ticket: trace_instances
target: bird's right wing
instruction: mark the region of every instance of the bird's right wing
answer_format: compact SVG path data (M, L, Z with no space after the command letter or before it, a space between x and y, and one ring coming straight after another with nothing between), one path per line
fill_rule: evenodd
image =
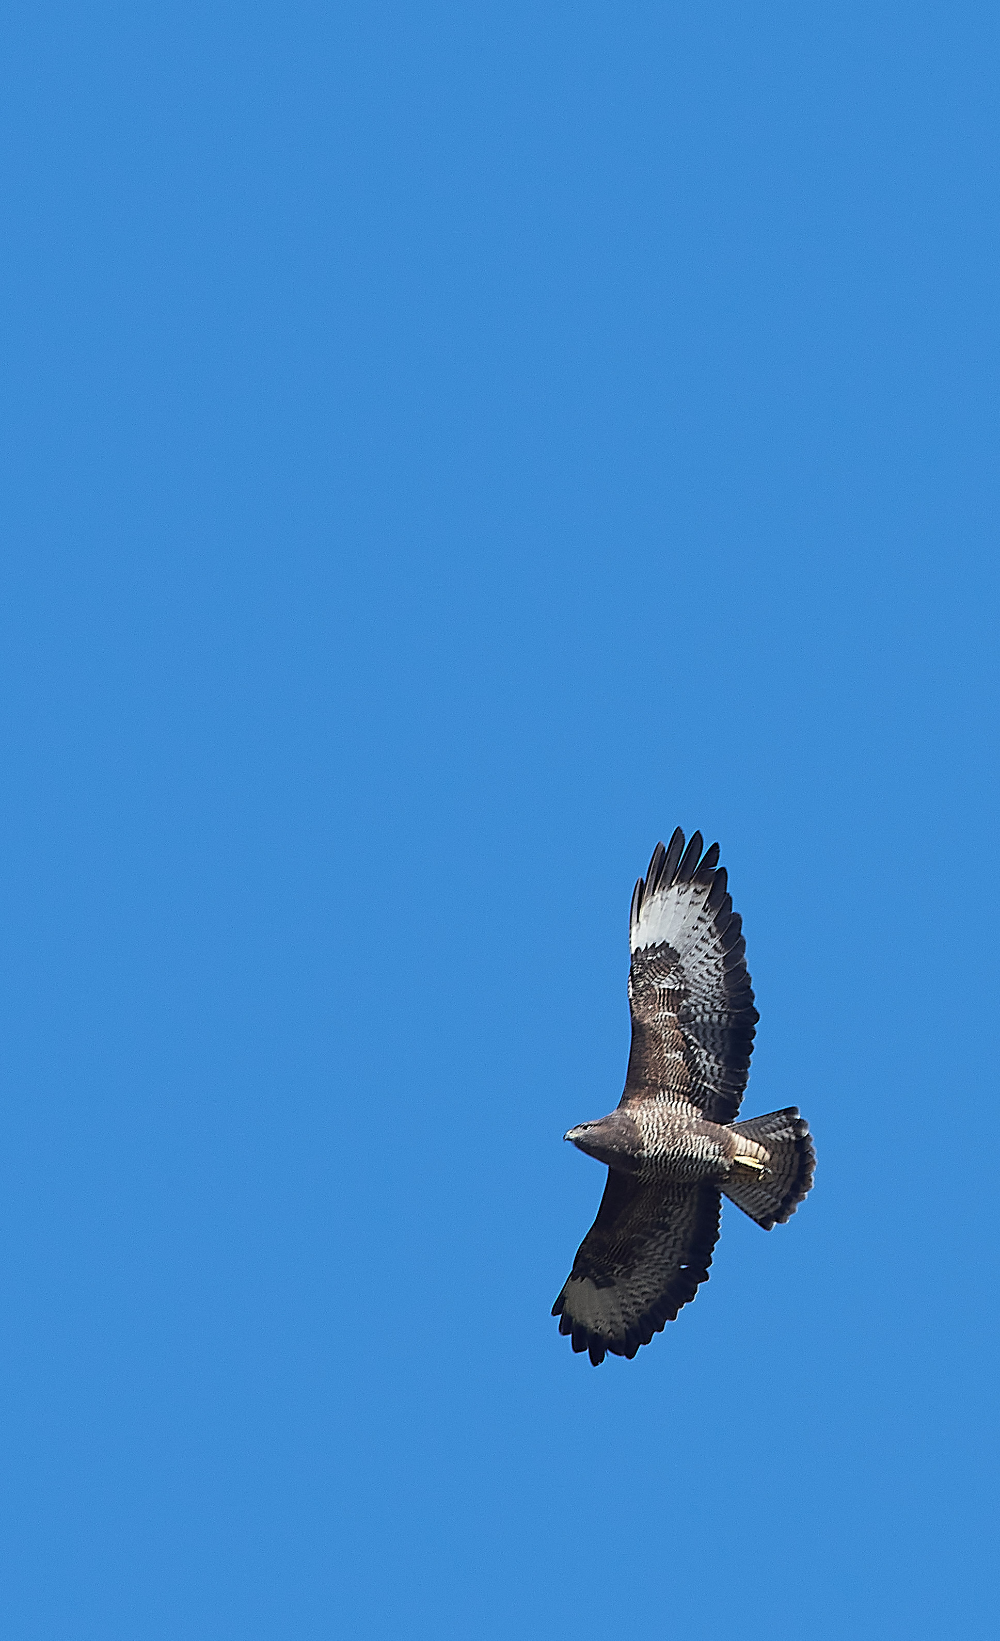
M632 1022L632 1041L623 1106L656 1098L685 1102L716 1123L728 1123L737 1115L747 1079L758 1016L747 970L741 918L733 912L725 870L718 867L718 844L702 854L703 839L696 831L686 849L683 831L676 829L667 848L658 843L645 878L636 883L630 921L631 963L629 993Z
M607 1351L630 1358L690 1301L705 1279L719 1232L721 1197L713 1182L639 1184L628 1174L611 1168L596 1220L578 1250L571 1274L553 1307L553 1315L560 1315L560 1332L571 1336L573 1351L589 1351L591 1362L598 1366Z

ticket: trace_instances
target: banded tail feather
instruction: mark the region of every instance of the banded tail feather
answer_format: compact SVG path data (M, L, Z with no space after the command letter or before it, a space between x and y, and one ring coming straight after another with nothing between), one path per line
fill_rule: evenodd
M795 1106L731 1125L734 1132L758 1143L769 1153L769 1160L763 1173L734 1169L721 1184L724 1194L766 1230L788 1220L807 1194L812 1184L815 1166L815 1153L808 1125Z

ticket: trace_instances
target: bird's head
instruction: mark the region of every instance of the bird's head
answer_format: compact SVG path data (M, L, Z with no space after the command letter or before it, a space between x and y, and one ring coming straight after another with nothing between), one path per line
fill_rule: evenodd
M571 1142L580 1150L602 1162L619 1167L628 1167L633 1164L638 1147L634 1120L619 1109L602 1119L583 1123L572 1128L565 1133L564 1140Z

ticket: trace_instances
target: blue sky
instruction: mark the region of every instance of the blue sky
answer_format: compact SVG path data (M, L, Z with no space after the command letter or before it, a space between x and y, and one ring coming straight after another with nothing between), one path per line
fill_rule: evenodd
M997 14L980 5L321 4L74 7L37 1L7 11L3 63L5 568L1 642L4 1121L0 1181L5 1632L27 1641L642 1634L694 1640L995 1635L997 1219L993 1187L997 665ZM730 1207L708 1286L649 1350L594 1371L559 1338L548 1312L599 1199L604 1170L560 1141L564 1129L617 1103L628 1050L626 909L654 843L678 824L721 840L762 1016L745 1114L801 1104L818 1140L817 1188L792 1223L766 1236Z

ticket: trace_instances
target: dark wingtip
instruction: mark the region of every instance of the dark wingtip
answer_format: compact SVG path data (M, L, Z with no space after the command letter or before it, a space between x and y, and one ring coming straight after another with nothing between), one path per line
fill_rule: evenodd
M654 893L660 881L663 865L666 858L666 852L662 842L658 842L655 847L646 874L646 881L650 894Z
M667 888L673 882L680 859L684 850L685 840L685 835L680 827L676 827L671 837L664 860L663 879Z
M715 871L713 884L706 905L707 909L717 914L726 898L728 879L726 869L720 867Z
M699 866L699 873L713 873L718 863L720 851L720 846L718 842L714 842L706 852Z
M677 882L687 882L693 876L703 849L703 839L700 831L695 831L690 840L678 866L675 877Z
M643 896L645 884L644 879L640 877L637 881L634 888L630 912L630 924L637 922L643 901Z

